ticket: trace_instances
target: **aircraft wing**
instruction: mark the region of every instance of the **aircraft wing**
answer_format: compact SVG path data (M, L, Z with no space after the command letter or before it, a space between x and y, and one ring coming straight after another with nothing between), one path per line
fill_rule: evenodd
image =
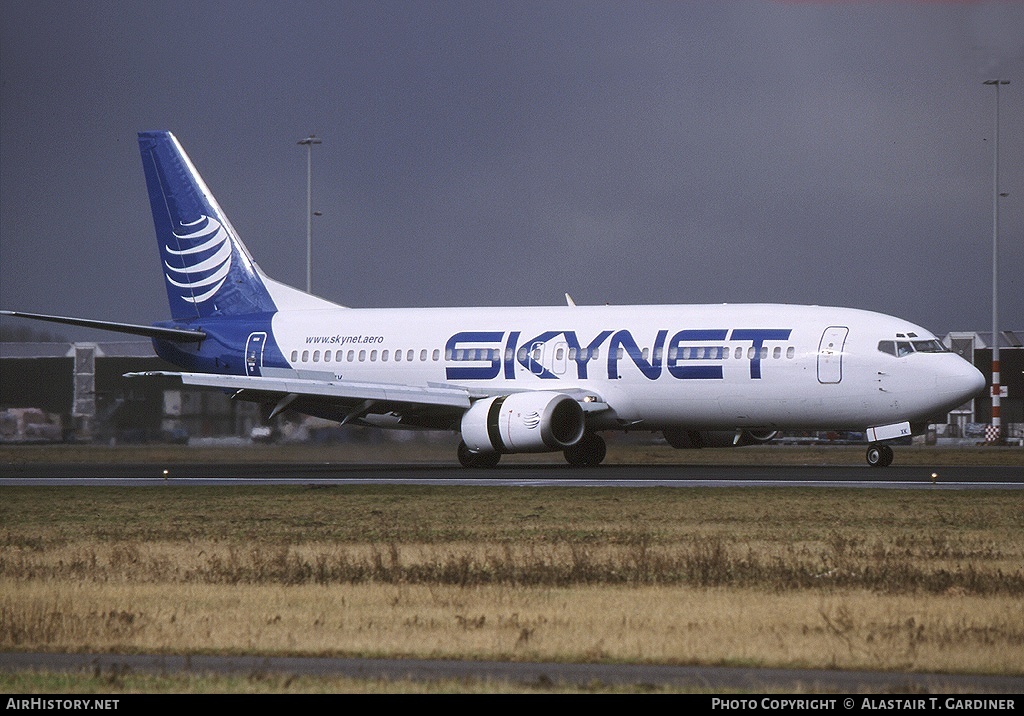
M289 406L305 411L316 405L321 409L310 411L345 423L363 418L369 413L393 413L407 417L410 425L431 425L438 418L452 419L469 409L473 400L492 395L462 387L432 384L426 386L340 380L330 372L267 368L263 367L261 376L250 376L184 372L158 371L127 373L126 377L165 377L179 380L184 385L235 391L234 397L264 403L276 403L270 417ZM563 391L580 402L586 413L604 410L609 407L596 396L576 390Z
M352 401L369 400L390 403L412 403L469 409L470 405L470 393L463 388L410 386L394 384L336 380L332 374L306 371L263 369L272 375L249 376L183 372L156 371L126 374L126 377L146 377L161 376L181 379L181 384L257 393L294 395L300 397L314 397Z

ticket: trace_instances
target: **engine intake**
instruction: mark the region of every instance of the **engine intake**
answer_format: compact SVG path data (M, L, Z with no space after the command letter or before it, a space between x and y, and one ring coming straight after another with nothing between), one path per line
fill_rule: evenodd
M472 453L489 452L510 453L559 451L576 444L583 436L585 424L583 409L576 400L564 394L539 390L477 400L463 416L461 423L462 439Z

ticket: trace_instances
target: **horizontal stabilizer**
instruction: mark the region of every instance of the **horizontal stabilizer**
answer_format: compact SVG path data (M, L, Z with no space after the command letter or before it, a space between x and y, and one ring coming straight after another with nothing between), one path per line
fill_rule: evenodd
M0 315L32 319L128 334L136 335L178 342L200 342L206 338L207 334L200 330L179 329L155 326L151 326L68 317L3 310Z

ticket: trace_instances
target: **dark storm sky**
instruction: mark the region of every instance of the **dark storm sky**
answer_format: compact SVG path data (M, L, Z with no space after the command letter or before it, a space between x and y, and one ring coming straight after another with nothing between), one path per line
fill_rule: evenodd
M299 288L305 284L306 150L295 142L312 132L324 139L313 151L315 292L348 306L560 305L567 291L581 304L776 302L846 305L898 315L937 331L991 329L993 89L980 82L998 75L1013 82L1001 90L1001 283L1001 327L1024 329L1024 4L999 2L445 2L440 0L391 2L61 2L6 0L0 4L0 307L144 323L166 318L167 308L136 139L138 130L169 129L176 134L265 272Z

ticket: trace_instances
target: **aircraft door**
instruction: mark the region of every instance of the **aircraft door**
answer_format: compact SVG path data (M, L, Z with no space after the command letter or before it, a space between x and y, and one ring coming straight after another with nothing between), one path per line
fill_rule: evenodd
M819 344L817 368L819 382L823 384L836 384L842 381L842 361L843 349L848 333L848 327L831 326L825 329Z
M246 374L252 376L260 376L263 363L263 354L267 336L267 332L254 332L249 335L246 345L245 356Z

